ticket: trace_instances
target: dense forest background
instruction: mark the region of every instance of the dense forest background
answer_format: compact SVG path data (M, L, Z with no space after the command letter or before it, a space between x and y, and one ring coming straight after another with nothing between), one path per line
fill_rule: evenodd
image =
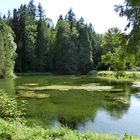
M139 54L140 34L139 30L140 26L140 9L135 5L139 5L136 2L128 0L125 1L124 5L120 5L116 6L115 10L119 13L120 16L127 16L129 22L126 27L126 31L131 25L132 31L128 34L122 33L119 29L115 27L111 28L104 34L99 34L95 33L94 28L92 24L86 24L83 18L77 19L71 8L64 18L61 14L58 20L56 26L54 26L52 20L47 17L41 5L35 6L33 0L31 0L28 5L21 5L19 9L14 9L12 15L9 10L7 14L0 17L0 77L8 77L13 75L13 71L17 73L38 72L51 72L59 74L86 74L92 70L108 70L121 71L131 69L134 67L139 66Z

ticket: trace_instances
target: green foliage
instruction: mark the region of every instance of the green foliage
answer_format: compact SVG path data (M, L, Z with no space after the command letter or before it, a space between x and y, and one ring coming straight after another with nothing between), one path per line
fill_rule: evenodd
M131 54L129 55L127 48L127 36L123 34L116 28L112 28L110 29L109 29L107 33L106 33L104 37L103 44L104 51L102 57L102 63L103 63L108 66L108 69L111 69L115 71L116 73L116 77L122 76L123 72L124 71L128 69L132 68L137 65L134 63L136 62L135 59L136 58L135 56Z
M137 65L137 62L139 62L140 49L139 45L140 47L140 42L139 38L140 34L140 19L139 17L140 13L140 9L139 11L140 7L139 8L140 4L138 1L134 0L125 0L125 3L122 5L120 5L116 6L116 12L118 12L121 17L124 16L126 16L129 22L126 26L126 30L131 27L131 30L128 36L127 47L128 56L129 55L133 56L133 63L131 63Z
M14 31L16 35L15 40L17 44L17 56L15 70L17 72L44 72L48 70L47 64L49 63L48 60L50 46L52 45L52 41L54 38L52 30L50 30L49 26L50 20L46 19L43 8L42 8L41 4L38 5L38 9L36 7L33 0L31 0L28 5L21 5L21 6L18 10L14 9L13 17L12 22L12 28ZM37 10L38 10L38 14L37 15Z
M123 73L119 73L123 75L122 76L117 78L119 79L117 80L127 81L139 81L140 77L140 72L138 71L133 71L129 72L125 71ZM116 80L115 77L116 79L116 73L113 71L99 71L98 74L99 77L108 79L112 79Z
M57 24L56 40L55 43L54 60L54 69L60 73L71 74L73 74L77 72L77 48L71 37L71 33L70 26L67 21L66 21L62 19L62 20L60 19Z
M6 93L2 90L0 90L0 118L1 118L8 121L12 121L16 120L16 121L24 123L25 122L24 119L25 108L24 107L25 103L24 102L20 103L17 103L16 99L13 97L11 97Z
M36 25L34 24L29 24L31 25L27 25L25 28L25 39L26 37L25 43L26 47L24 49L25 54L24 55L24 61L25 59L24 64L25 64L24 67L24 72L29 72L34 71L35 61L35 52L34 54L35 50L35 47L34 47L36 43L36 35L37 37L36 30Z
M72 9L70 9L67 14L66 16L66 20L68 21L68 24L69 22L71 33L73 29L76 25L76 20L74 12L73 13Z
M14 59L15 55L16 45L14 42L13 33L10 27L6 25L3 21L0 21L0 77L4 78L5 77L12 77L14 76L13 72L14 66Z
M88 31L87 26L83 25L84 24L79 24L78 27L79 34L78 41L78 68L81 74L87 74L88 71L92 69L93 60L92 57L92 49L90 37Z
M5 139L20 140L25 140L29 139L34 140L32 139L43 140L78 140L86 140L84 139L92 140L119 140L120 138L116 136L107 135L103 135L90 133L80 133L76 131L71 130L67 128L59 128L54 130L44 129L43 129L39 127L31 128L20 124L16 122L12 124L0 119L0 139L7 140ZM139 138L137 137L129 136L126 134L121 138L124 140L139 140Z
M42 7L40 3L37 10L33 0L31 0L28 5L21 5L19 9L14 9L12 21L12 25L11 26L15 33L15 40L17 44L17 56L15 70L17 72L44 72L53 71L57 73L66 74L85 74L92 69L93 65L93 49L96 43L96 39L94 30L91 24L88 25L84 24L84 19L82 18L78 21L76 20L74 12L70 8L64 20L61 15L55 28L54 28L52 23L50 19L46 18L46 16Z
M101 35L96 34L93 27L91 23L87 26L87 29L89 36L91 44L92 52L92 59L93 63L92 61L93 68L94 70L97 69L99 64L98 64L101 60L101 55L100 44L101 42L99 41L101 41L99 36Z
M97 76L97 71L95 70L91 70L93 71L89 71L87 75Z
M47 61L47 55L49 48L49 37L48 33L49 35L47 24L45 21L46 20L42 20L42 19L38 21L37 28L37 36L36 43L35 52L36 62L35 67L37 68L35 68L37 72L41 72L46 71L47 67L46 65Z
M37 10L35 5L34 4L34 0L30 0L29 4L28 5L28 10L31 17L32 21L34 21L36 17L36 10Z
M16 36L15 41L17 44L17 48L16 53L17 51L17 56L16 60L15 67L16 72L25 72L26 70L25 64L26 66L28 61L28 60L26 61L27 54L26 54L28 46L29 43L27 41L29 40L25 37L27 37L26 26L28 26L30 21L30 16L28 11L28 7L25 5L21 5L21 6L17 11L15 8L14 13L14 17L12 21L12 28L15 33Z
M102 69L101 66L102 68L101 62L101 58L103 51L102 45L103 43L103 35L101 34L95 34L94 37L95 35L94 40L94 47L92 44L93 48L93 57L92 55L93 59L93 69L100 70L98 69Z
M5 56L4 45L3 44L4 42L3 37L0 33L0 77L4 77L4 73L5 69L4 71L5 62L4 64Z
M115 71L117 76L121 76L123 71L138 66L140 62L139 58L140 54L139 27L140 22L139 19L139 11L136 5L134 0L129 1L125 0L127 2L122 6L117 6L116 11L120 12L120 16L127 16L130 22L127 27L128 28L131 24L133 28L129 36L123 33L117 28L111 28L104 34L96 34L92 25L84 23L84 19L82 17L77 21L75 14L71 8L65 16L65 20L61 15L55 28L51 20L52 19L47 18L41 4L39 4L37 9L33 2L35 1L31 0L28 5L21 5L19 9L14 9L12 18L9 11L8 17L4 16L3 19L5 23L9 24L12 28L15 34L15 41L17 44L17 48L16 52L17 54L15 68L15 72L21 73L28 72L52 72L62 74L86 74L92 70L105 70L110 69ZM3 52L4 48L3 44L4 40L1 36L0 45L0 55L1 61L0 77L3 77L4 69L5 62L3 60L5 56ZM13 71L5 70L10 71L6 74L9 75ZM9 59L8 60L7 64L11 66ZM12 42L14 41L10 36Z

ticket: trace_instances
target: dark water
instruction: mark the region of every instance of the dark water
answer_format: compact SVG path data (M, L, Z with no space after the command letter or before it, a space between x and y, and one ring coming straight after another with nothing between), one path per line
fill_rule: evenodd
M8 93L12 95L17 96L17 100L26 100L27 104L26 106L27 110L27 119L29 125L40 125L43 127L48 127L54 128L52 127L63 125L68 127L74 129L78 130L82 132L95 132L102 133L117 134L121 135L122 134L127 133L131 135L140 135L140 88L133 87L132 83L120 82L114 82L105 80L101 80L97 78L88 77L60 76L23 76L25 77L20 77L14 80L9 79L5 80L0 80L0 89L5 89ZM78 86L86 84L94 83L98 84L102 86L111 86L115 89L119 89L120 90L104 91L96 91L74 90L65 91L51 90L35 91L35 94L46 94L50 96L47 98L39 99L37 98L21 97L19 93L17 88L20 86L25 86L25 84L32 84L30 83L40 84L36 86L57 85L76 85ZM25 91L28 93L28 90Z

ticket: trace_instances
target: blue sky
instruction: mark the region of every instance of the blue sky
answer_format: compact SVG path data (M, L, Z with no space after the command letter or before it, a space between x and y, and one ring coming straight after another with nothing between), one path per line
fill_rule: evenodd
M37 5L40 1L46 13L47 17L51 18L55 24L60 14L65 15L70 8L72 8L76 15L77 19L78 19L82 16L88 24L90 22L92 23L94 28L97 33L103 33L109 29L111 27L118 27L123 31L127 23L127 22L126 18L122 18L118 16L118 15L114 10L114 5L121 4L125 1L123 0L34 0ZM7 13L8 9L13 10L14 8L18 8L22 3L25 4L26 4L30 1L28 0L10 0L8 1L0 0L0 10L1 14Z

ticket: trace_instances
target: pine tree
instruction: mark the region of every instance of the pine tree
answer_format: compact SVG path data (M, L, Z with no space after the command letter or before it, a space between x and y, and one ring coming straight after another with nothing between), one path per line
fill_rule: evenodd
M97 69L98 65L98 64L101 60L101 56L99 55L101 55L101 51L99 43L98 45L97 42L96 34L93 27L91 23L87 26L89 37L91 42L92 52L93 65L93 69Z
M29 14L31 18L32 21L34 22L36 19L36 11L37 9L35 5L34 4L34 0L30 0L29 5L28 3L28 8Z
M17 33L16 36L18 36L17 40L16 44L17 42L17 56L18 54L16 61L16 72L26 72L26 70L27 62L25 58L26 54L26 49L27 51L26 47L27 47L26 43L27 44L25 32L26 32L26 27L30 22L30 17L28 11L28 9L26 5L21 5L20 9L18 11L18 26L19 28Z
M33 1L31 1L28 6L28 7L25 5L21 5L21 6L18 10L14 9L12 24L12 29L14 30L16 37L15 36L15 41L17 44L17 54L15 70L17 72L29 72L33 71L34 60L35 56L34 58L35 53L34 52L36 40L36 25L34 17L35 15L34 7L36 7L33 5ZM32 12L33 10L34 12Z
M36 25L32 24L30 24L26 26L25 29L25 39L26 39L24 43L25 46L27 46L23 49L25 49L24 51L25 53L24 58L24 62L26 65L24 67L24 71L27 72L34 72L35 70L35 62L36 64L35 56L35 52L36 38L37 34L36 33Z
M77 72L77 59L76 61L77 54L77 50L74 43L71 39L71 32L69 23L61 18L61 19L58 20L57 26L56 29L57 27L56 40L55 45L54 62L54 68L56 69L53 69L59 73L72 74L73 74Z
M92 69L93 62L92 55L92 49L91 42L89 34L89 33L87 28L88 27L83 24L77 23L79 24L78 27L79 34L78 41L78 68L80 73L83 74L87 74L88 71Z
M70 30L72 31L73 27L77 26L76 25L76 22L75 15L72 9L70 9L67 14L66 16L66 20L67 20L70 26Z
M35 50L36 60L36 71L41 72L43 72L47 70L47 57L49 46L48 48L49 40L49 34L48 25L44 16L44 12L42 7L40 3L38 7L39 15L39 20L37 24L37 33L36 46Z

